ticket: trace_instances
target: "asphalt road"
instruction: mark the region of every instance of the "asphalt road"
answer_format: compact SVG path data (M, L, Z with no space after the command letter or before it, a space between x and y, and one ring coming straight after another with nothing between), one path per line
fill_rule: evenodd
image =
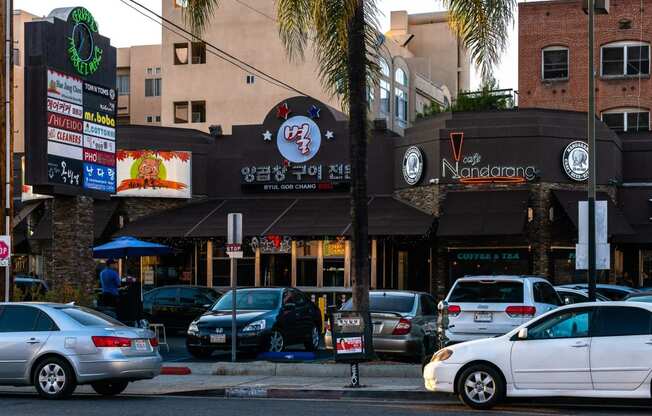
M190 414L194 416L233 415L250 415L279 416L296 415L327 416L347 414L358 416L433 415L450 416L478 415L482 414L520 416L545 415L637 415L651 414L649 408L609 407L605 405L581 406L577 407L564 405L541 408L532 406L525 403L501 407L491 412L472 411L455 402L431 403L350 401L246 399L226 399L205 397L155 396L120 396L116 398L103 398L96 396L75 395L71 400L54 402L42 400L33 395L0 395L3 410L1 414L27 416L66 416L70 415L103 416L110 414L125 416L177 416L181 414Z

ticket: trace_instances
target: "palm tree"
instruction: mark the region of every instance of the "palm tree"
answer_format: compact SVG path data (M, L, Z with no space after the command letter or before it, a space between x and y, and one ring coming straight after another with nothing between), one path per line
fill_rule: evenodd
M461 40L463 45L469 50L475 64L479 68L484 82L489 81L492 77L493 67L499 63L502 54L506 49L509 31L514 21L514 11L518 0L441 0L448 10L449 18L449 25Z
M276 12L279 28L279 34L290 60L303 60L306 48L311 47L317 59L320 79L324 88L332 94L339 96L345 110L348 110L351 168L352 274L353 304L355 309L367 312L369 303L369 248L367 206L367 140L369 132L367 116L367 82L376 82L378 75L377 52L379 33L375 0L276 0ZM188 0L184 13L185 22L196 36L201 36L219 6L220 0Z

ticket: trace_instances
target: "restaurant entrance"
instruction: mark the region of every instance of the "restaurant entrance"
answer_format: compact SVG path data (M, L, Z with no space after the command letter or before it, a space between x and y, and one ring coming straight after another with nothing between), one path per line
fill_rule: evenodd
M288 287L292 285L291 278L292 262L292 258L291 254L263 254L261 257L261 275L263 279L263 286L283 286Z

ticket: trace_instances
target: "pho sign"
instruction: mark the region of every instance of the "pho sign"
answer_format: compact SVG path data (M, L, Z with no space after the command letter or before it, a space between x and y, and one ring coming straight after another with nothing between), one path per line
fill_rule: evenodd
M11 251L11 240L9 236L3 235L0 238L0 267L9 267L10 263Z

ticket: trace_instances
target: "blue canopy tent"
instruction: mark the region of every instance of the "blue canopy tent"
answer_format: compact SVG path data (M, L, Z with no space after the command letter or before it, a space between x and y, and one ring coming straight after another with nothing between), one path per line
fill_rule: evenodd
M161 244L148 242L137 239L133 237L126 236L119 237L110 242L93 248L93 258L122 258L148 256L153 256L171 254L173 250L169 247ZM142 293L143 279L141 275L140 279L141 291L141 301L142 299Z

